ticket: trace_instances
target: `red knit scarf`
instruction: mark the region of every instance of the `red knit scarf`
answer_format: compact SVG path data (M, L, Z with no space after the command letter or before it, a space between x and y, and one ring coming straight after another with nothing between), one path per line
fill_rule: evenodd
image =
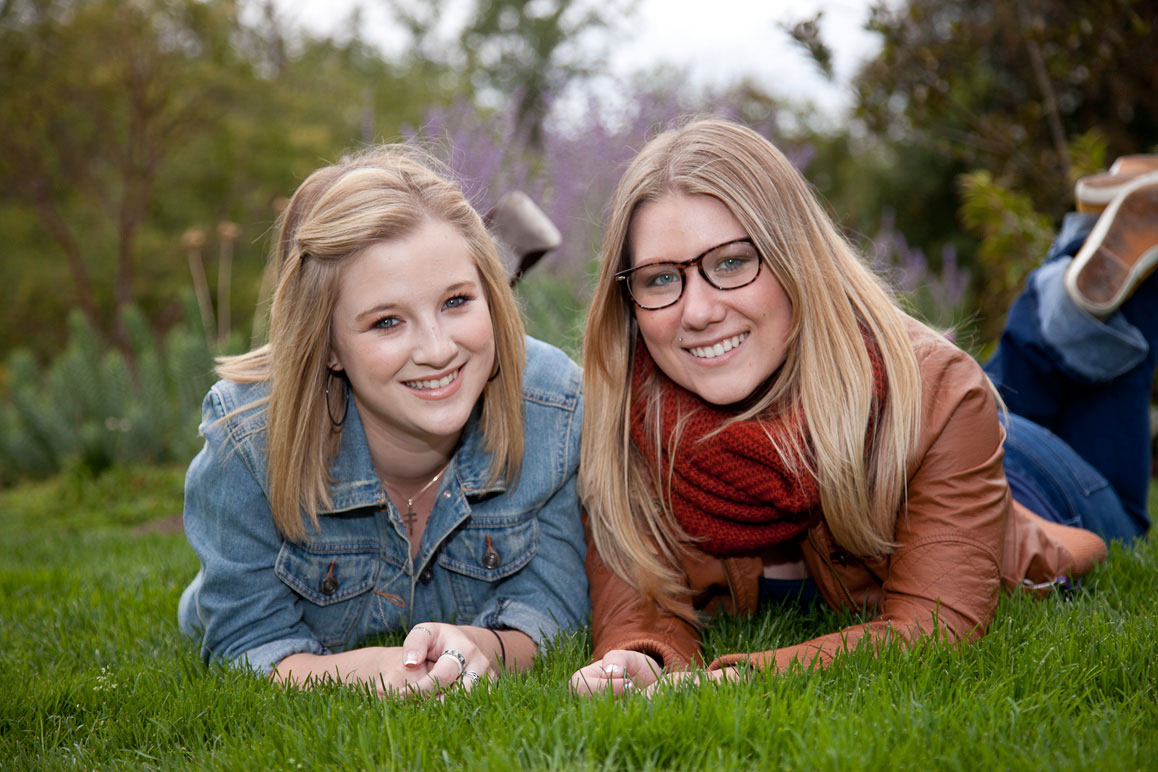
M671 444L679 416L691 416L684 423L670 480L670 505L679 524L709 554L724 556L758 550L799 537L821 513L818 484L802 458L787 464L769 439L770 434L785 452L793 452L794 447L809 447L807 428L798 406L779 415L731 423L707 439L736 413L710 404L674 383L657 369L641 340L636 350L631 409L631 436L655 474L657 456L647 412L643 385L652 375L659 385L661 402L659 464L660 484L668 478ZM873 434L876 412L883 403L886 385L879 349L866 334L865 341L874 372L874 404L866 434L866 444Z

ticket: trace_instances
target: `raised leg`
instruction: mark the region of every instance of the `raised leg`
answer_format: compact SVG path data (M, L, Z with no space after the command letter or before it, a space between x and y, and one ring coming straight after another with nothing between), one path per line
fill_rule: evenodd
M1111 484L1128 519L1122 529L1143 534L1149 526L1147 503L1151 463L1149 403L1158 352L1158 279L1153 276L1140 284L1118 310L1102 321L1077 306L1064 289L1064 275L1070 260L1092 227L1094 218L1081 215L1068 217L1046 262L1032 276L1011 309L997 352L985 367L1012 412L1051 432Z

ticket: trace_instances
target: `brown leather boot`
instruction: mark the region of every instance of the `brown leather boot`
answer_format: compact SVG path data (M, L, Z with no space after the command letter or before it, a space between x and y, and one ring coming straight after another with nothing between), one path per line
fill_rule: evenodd
M1158 154L1136 154L1119 157L1107 172L1087 176L1078 180L1075 186L1076 211L1099 214L1104 211L1111 201L1131 183L1140 176L1158 171Z
M1138 175L1158 171L1158 154L1135 154L1118 157L1109 170L1111 174Z
M1104 318L1114 312L1133 291L1158 265L1158 171L1136 178L1119 193L1100 216L1093 230L1065 273L1065 285L1067 292L1077 305L1097 317Z
M499 245L500 253L512 286L548 252L559 247L562 242L561 234L556 226L531 198L521 191L514 190L504 194L484 219Z

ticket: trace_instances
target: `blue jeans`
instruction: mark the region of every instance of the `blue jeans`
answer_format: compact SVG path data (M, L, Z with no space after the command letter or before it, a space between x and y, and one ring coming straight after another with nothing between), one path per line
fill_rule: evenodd
M1103 321L1094 318L1071 302L1061 280L1067 265L1088 235L1096 218L1088 215L1068 215L1044 263L1028 279L1026 287L1011 308L998 349L985 368L1012 414L1007 426L1005 469L1015 499L1048 519L1089 529L1106 538L1128 542L1146 533L1150 525L1147 500L1151 468L1151 445L1149 403L1158 352L1158 277L1144 282L1114 315Z

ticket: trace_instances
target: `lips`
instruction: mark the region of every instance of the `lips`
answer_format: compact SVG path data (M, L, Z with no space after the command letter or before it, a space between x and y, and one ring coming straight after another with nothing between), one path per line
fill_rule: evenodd
M701 346L691 347L686 349L693 356L700 359L712 359L721 356L726 353L737 347L746 340L750 333L746 332L723 340L709 346Z
M436 379L405 381L402 383L410 388L421 391L427 391L442 388L447 386L454 382L458 377L461 371L461 366L446 375Z

